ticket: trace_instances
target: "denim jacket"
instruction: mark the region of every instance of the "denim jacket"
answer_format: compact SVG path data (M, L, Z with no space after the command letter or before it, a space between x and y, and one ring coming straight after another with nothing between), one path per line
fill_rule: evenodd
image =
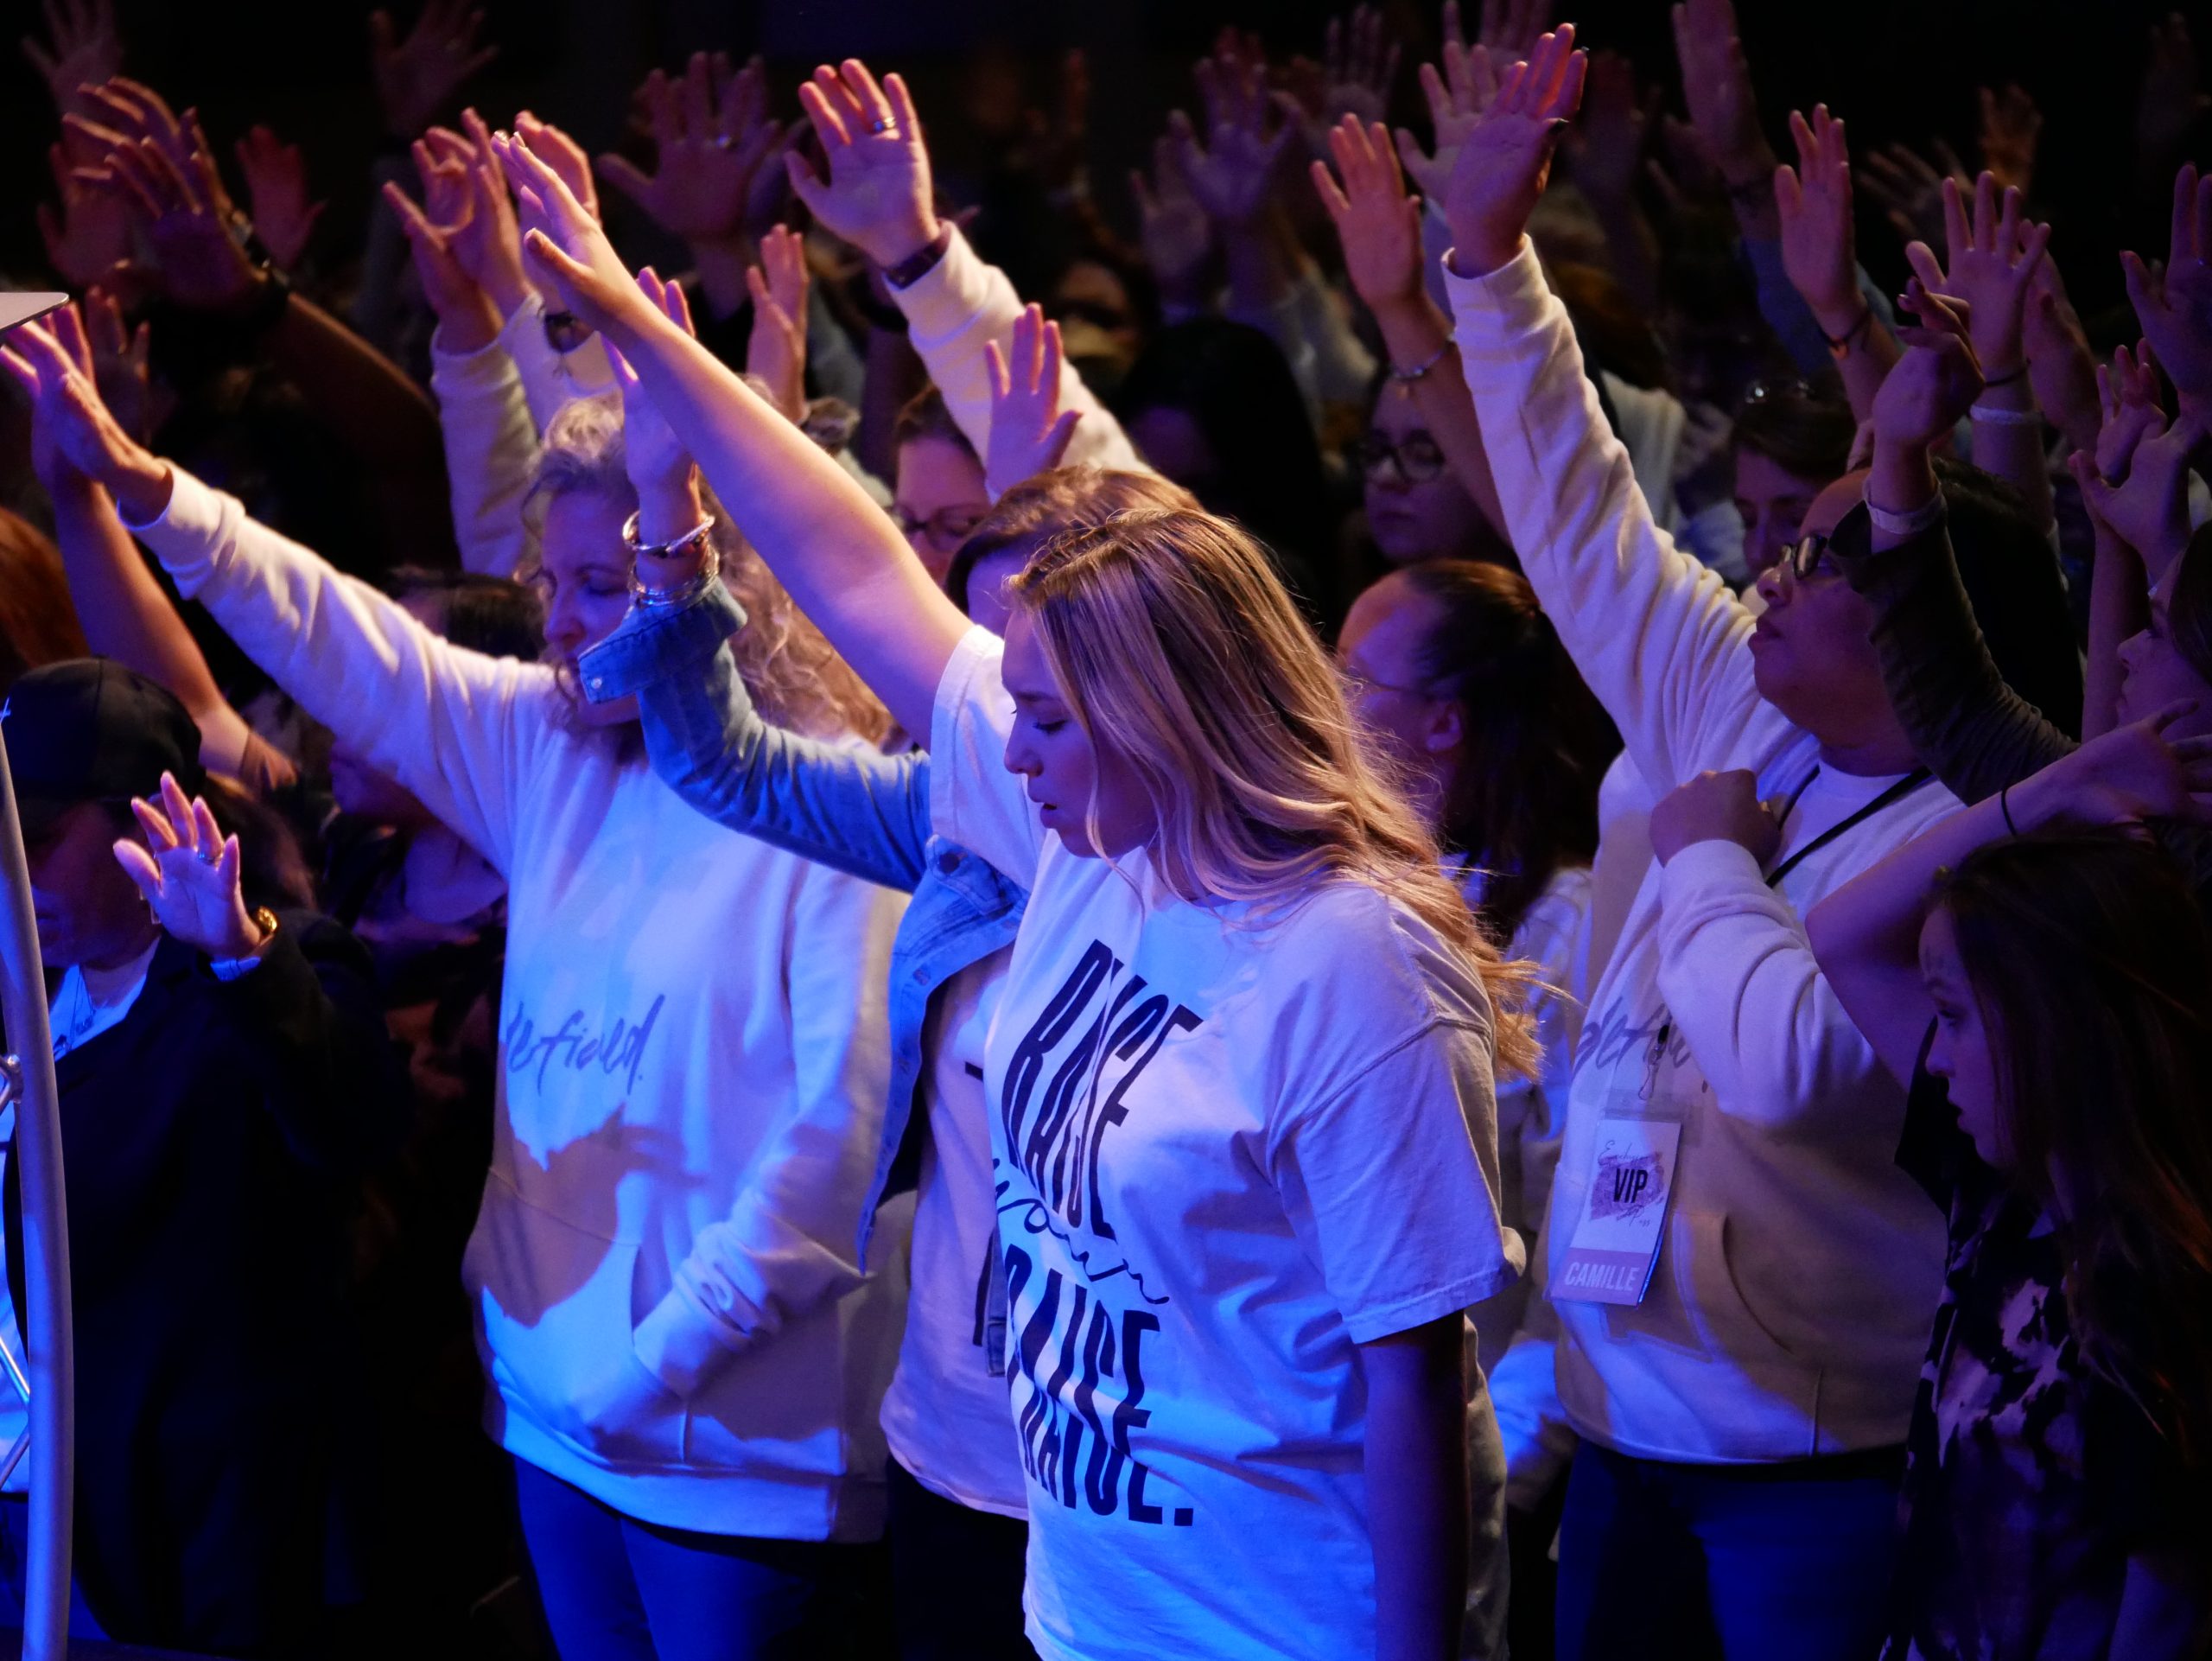
M747 622L744 609L718 581L694 600L671 607L634 607L613 634L582 655L579 671L587 698L599 703L637 692L646 747L656 773L690 805L718 823L817 862L913 895L893 940L888 1000L892 1046L890 1093L871 1203L863 1209L862 1248L910 1119L922 1066L922 1044L931 996L958 971L1013 944L1029 894L980 857L931 832L927 754L897 754L808 738L767 723L753 703L727 642Z

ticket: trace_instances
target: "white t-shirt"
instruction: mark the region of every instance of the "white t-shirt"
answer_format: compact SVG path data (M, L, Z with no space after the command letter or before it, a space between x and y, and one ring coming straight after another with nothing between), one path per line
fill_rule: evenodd
M1522 1255L1498 1222L1490 1010L1481 984L1411 914L1363 885L1335 884L1263 924L1243 905L1205 909L1166 894L1141 853L1109 864L1068 854L1001 761L1012 715L995 640L978 629L957 651L940 688L931 748L936 828L1033 887L985 1064L1008 1294L1012 1405L1030 1493L1027 1633L1046 1661L1268 1655L1328 1659L1373 1653L1377 1613L1364 1468L1365 1394L1357 1346L1455 1314L1513 1280Z
M1014 1518L1027 1516L1026 1484L1008 1414L1004 1357L1003 1276L993 1276L996 1228L991 1145L984 1082L985 1040L1011 964L1010 946L966 967L942 986L931 1009L926 1040L931 1065L921 1079L929 1132L921 1155L912 1235L907 1318L896 1371L882 1405L881 1422L890 1452L918 1480L935 1492L969 1508Z

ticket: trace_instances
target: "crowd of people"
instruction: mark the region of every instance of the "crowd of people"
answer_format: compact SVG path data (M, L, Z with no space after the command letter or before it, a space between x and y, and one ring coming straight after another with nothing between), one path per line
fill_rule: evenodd
M489 49L462 0L371 30L391 146L359 261L325 262L300 151L257 126L236 143L242 201L198 115L130 69L108 0L51 0L29 50L60 118L39 228L70 304L0 339L15 410L1 454L0 684L54 1022L78 1351L77 1620L118 1641L204 1654L653 1661L741 1658L1475 1658L2149 1661L2212 1654L2212 181L2187 159L2204 107L2184 22L2154 30L2138 131L2170 240L2138 254L2036 217L2037 107L2019 87L1983 92L1980 169L1893 147L1854 167L1841 115L1760 110L1730 0L1672 9L1686 123L1541 0L1489 0L1421 40L1367 5L1332 25L1319 61L1224 29L1133 187L1140 233L1117 236L1081 166L1084 62L1064 65L1058 116L1014 133L980 216L944 186L908 84L850 58L799 80L794 120L765 66L701 52L639 90L631 142L596 160L557 125L460 107ZM2128 306L2084 321L2061 279L2117 256ZM1858 194L1898 231L1900 293L1860 260ZM22 1216L10 1163L4 1246L21 1325ZM20 1585L24 1506L0 1496L0 1556Z

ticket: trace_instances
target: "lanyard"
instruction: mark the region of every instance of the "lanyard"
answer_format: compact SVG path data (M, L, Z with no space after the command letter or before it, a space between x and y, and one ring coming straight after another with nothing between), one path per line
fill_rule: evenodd
M1899 779L1881 793L1801 847L1764 879L1768 887L1775 888L1807 857L1932 780L1932 772L1922 767ZM1639 1099L1649 1100L1654 1092L1659 1067L1674 1032L1671 1019L1663 1019L1646 1053L1644 1074L1638 1093ZM1785 822L1819 773L1817 767L1786 802L1780 818Z
M1916 769L1898 780L1878 796L1826 830L1795 852L1764 878L1767 887L1775 888L1806 859L1853 829L1932 781L1932 773L1925 767ZM1786 805L1783 817L1786 818L1812 782L1809 777Z

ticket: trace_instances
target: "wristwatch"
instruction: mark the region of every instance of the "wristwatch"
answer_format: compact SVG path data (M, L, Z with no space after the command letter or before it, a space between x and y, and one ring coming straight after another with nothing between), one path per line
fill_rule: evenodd
M884 268L884 277L889 286L897 290L911 287L938 263L949 248L953 228L951 222L947 220L940 223L938 232L922 248L894 265Z

